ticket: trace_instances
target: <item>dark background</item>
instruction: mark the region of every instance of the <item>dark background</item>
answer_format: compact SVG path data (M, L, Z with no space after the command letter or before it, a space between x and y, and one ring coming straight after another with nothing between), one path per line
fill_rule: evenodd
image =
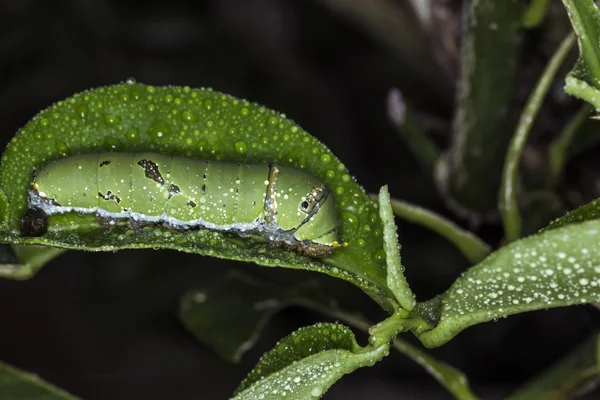
M442 147L448 144L456 79L460 17L458 1L442 1L448 14L438 28L447 43L428 41L406 1L387 1L397 13L383 12L379 31L360 22L351 11L342 12L334 5L346 3L362 8L369 1L211 0L204 1L0 0L0 139L2 147L38 110L84 89L121 82L130 77L147 84L205 86L263 104L284 113L328 145L366 189L372 193L387 183L393 196L425 206L456 219L445 207L430 177L422 172L386 117L385 100L390 87L399 87L417 110L426 129ZM32 372L85 399L226 399L260 356L280 338L297 328L326 318L300 309L289 309L275 317L260 340L239 365L228 364L186 333L175 317L179 296L209 277L235 267L250 273L295 275L296 279L309 279L313 274L287 270L268 270L253 265L164 251L126 251L117 253L67 253L52 261L33 279L22 282L0 280L0 360ZM524 382L586 338L599 325L597 312L586 306L525 314L468 329L448 344L429 352L466 372L479 395L497 398ZM348 376L333 387L327 399L357 399L450 398L449 394L415 363L398 353L393 353L381 363ZM403 260L409 282L421 301L445 290L469 263L447 242L426 230L399 221ZM533 31L527 41L533 55L524 62L527 72L521 80L514 107L521 105L548 55L541 32ZM371 318L381 317L370 300L357 289L343 284L336 295L348 299ZM498 225L479 226L477 232L495 245L500 237ZM541 142L553 133L546 123L532 138ZM554 104L565 104L558 82ZM553 118L567 118L553 107Z

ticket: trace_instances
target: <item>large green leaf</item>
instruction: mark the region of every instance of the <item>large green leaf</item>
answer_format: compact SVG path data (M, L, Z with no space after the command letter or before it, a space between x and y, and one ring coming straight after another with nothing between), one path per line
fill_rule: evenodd
M249 102L207 89L191 89L187 87L155 87L129 82L122 84L83 92L58 103L36 115L14 138L5 151L0 169L0 241L21 244L38 244L75 249L112 251L129 248L167 248L231 259L249 261L268 266L280 266L315 270L350 281L360 286L388 309L391 296L386 285L386 270L382 239L382 225L374 203L351 177L343 164L322 144L283 115ZM49 216L49 231L41 238L22 237L19 232L19 221L27 207L27 194L34 170L53 160L79 154L108 151L127 152L150 151L202 159L254 163L279 163L303 169L326 183L335 198L341 225L341 235L348 245L335 251L330 257L320 260L310 258L261 242L231 237L223 233L206 230L173 231L156 226L133 230L120 223L108 229L101 227L94 215L63 214Z
M264 354L259 362L240 386L235 397L236 400L274 399L278 400L284 398L293 400L308 399L318 399L338 380L344 375L364 366L371 366L385 356L389 350L389 345L385 344L375 348L362 348L357 345L353 333L344 325L323 323L299 329L283 339L270 351Z
M580 98L592 104L596 109L600 108L600 13L593 0L563 0L574 30L577 36L580 54L580 56L573 69L566 78L566 83L565 90L567 93Z
M0 363L0 399L13 400L77 400L77 398L66 392L44 381L35 375L27 372L22 371L1 362Z
M448 291L428 302L417 304L414 310L436 328L416 334L426 347L434 347L444 344L461 331L472 325L523 312L600 301L600 247L598 243L600 236L600 220L592 220L551 230L516 241L493 253L478 265L470 269L457 279Z

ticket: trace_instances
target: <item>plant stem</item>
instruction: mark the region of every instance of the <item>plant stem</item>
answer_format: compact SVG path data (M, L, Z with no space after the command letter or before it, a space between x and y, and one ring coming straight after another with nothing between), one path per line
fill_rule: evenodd
M405 101L400 90L394 88L389 91L387 99L387 109L388 117L393 124L397 132L407 145L425 172L432 175L436 164L440 156L440 152L437 146L423 131L418 121L413 115L411 108Z
M433 231L446 239L456 246L473 265L483 260L492 250L490 246L477 236L471 232L463 229L440 215L421 207L411 204L407 202L391 198L391 204L395 215L405 220L425 227ZM371 196L376 199L376 194Z
M523 21L523 25L528 28L533 28L540 24L545 16L547 12L550 0L532 0L525 14Z
M589 116L594 107L586 102L580 109L569 121L565 127L558 136L554 139L549 148L548 152L549 164L550 182L553 183L557 182L563 170L571 143L581 125Z
M562 42L550 60L537 83L528 100L521 115L516 129L513 135L505 161L500 191L499 208L503 221L505 233L505 241L512 241L520 237L521 231L521 217L518 205L516 190L520 158L533 122L542 104L544 98L559 68L575 42L574 34L569 34Z

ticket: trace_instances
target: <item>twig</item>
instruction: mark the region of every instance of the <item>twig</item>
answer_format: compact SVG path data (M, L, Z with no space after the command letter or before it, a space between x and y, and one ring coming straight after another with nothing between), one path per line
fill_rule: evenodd
M463 229L445 218L437 214L418 206L396 199L391 199L391 204L395 215L407 221L421 225L435 232L449 241L457 247L461 252L471 263L475 264L483 260L491 251L491 247L473 233ZM376 199L376 194L371 196Z
M523 21L523 25L527 28L533 28L540 24L544 18L547 13L550 4L550 0L532 0L525 14Z
M581 125L589 116L593 109L592 105L585 103L575 115L570 119L568 123L558 136L554 139L549 148L548 152L549 164L550 182L555 183L559 178L562 173L566 160L568 151L573 139Z
M521 231L521 217L518 205L516 190L520 158L533 122L542 104L544 98L559 68L575 42L575 36L571 32L562 42L548 63L530 96L525 106L513 135L505 161L499 199L499 209L503 220L506 242L519 238Z

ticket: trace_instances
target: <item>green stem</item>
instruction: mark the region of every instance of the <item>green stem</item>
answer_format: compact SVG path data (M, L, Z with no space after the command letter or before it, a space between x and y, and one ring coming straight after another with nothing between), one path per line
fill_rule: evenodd
M567 158L567 154L573 139L581 125L587 119L594 108L591 104L585 103L575 115L570 119L568 123L559 135L554 139L549 148L548 152L550 175L550 182L553 183L557 182L561 175Z
M416 347L404 341L398 340L393 340L392 347L403 354L407 355L420 365L427 371L453 395L456 400L478 400L478 397L470 390L467 379L461 372L446 364L434 359Z
M503 221L505 233L505 241L512 241L520 237L521 231L521 218L517 198L517 181L520 158L533 122L542 104L544 98L560 66L571 49L575 41L575 35L569 34L562 42L548 63L529 98L521 115L516 129L513 135L505 161L500 191L499 208Z
M440 151L436 144L425 134L418 121L414 116L410 106L405 101L401 93L398 89L392 88L389 93L387 100L387 110L389 119L393 124L401 138L402 138L421 166L423 170L431 175L440 156Z
M451 221L431 211L404 201L391 198L391 204L395 215L405 220L425 227L433 231L446 239L456 246L467 259L473 264L480 262L492 251L491 247L474 234L458 226ZM377 195L371 195L375 200Z
M523 21L523 25L528 28L533 28L540 24L547 13L550 0L532 0L525 14Z

